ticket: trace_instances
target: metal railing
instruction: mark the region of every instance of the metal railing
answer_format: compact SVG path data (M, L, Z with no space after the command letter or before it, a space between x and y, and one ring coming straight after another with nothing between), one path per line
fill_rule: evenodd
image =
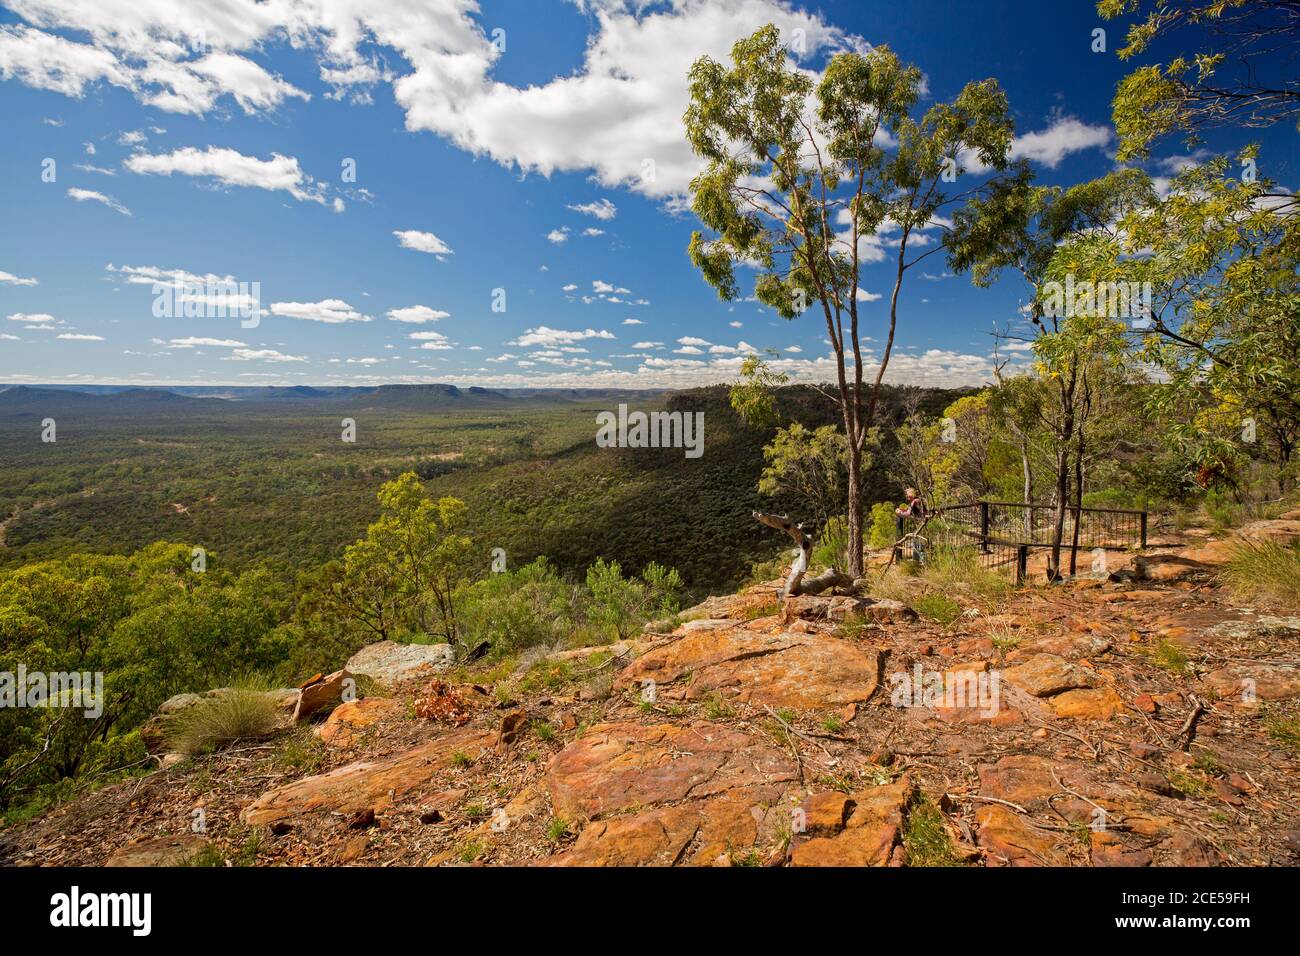
M991 501L983 501L941 506L924 519L901 515L897 520L898 539L904 543L896 549L897 556L922 560L941 551L970 554L984 567L1009 571L1019 584L1025 580L1031 551L1050 549L1056 514L1055 505ZM1148 515L1146 511L1066 506L1061 548L1062 562L1072 575L1077 571L1079 551L1147 546Z

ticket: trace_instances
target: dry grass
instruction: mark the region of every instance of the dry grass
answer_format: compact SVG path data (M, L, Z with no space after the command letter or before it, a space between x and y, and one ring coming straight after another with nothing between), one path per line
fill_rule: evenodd
M1276 542L1241 540L1223 572L1224 581L1239 598L1285 608L1300 608L1300 545L1285 546Z
M210 697L178 714L169 721L166 732L166 740L170 750L190 756L202 753L239 739L261 737L271 733L275 728L279 717L278 698L267 692L267 687L259 682L245 681L221 694Z

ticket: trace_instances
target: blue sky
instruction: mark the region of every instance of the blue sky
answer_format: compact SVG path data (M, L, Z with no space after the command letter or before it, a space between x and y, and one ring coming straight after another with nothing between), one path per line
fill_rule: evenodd
M360 384L439 381L464 385L677 387L732 379L745 350L775 348L796 380L828 380L824 324L811 314L789 323L754 302L722 303L688 263L685 248L696 222L680 201L695 164L680 134L687 65L703 52L723 59L733 40L770 21L807 37L806 69L818 69L835 49L887 44L924 71L930 98L951 98L967 81L995 76L1008 92L1017 125L1017 151L1034 161L1042 182L1069 184L1101 174L1114 166L1108 105L1115 83L1129 68L1114 56L1125 26L1097 21L1092 2L830 2L808 5L777 0L693 0L637 4L606 0L209 0L0 0L0 209L0 382L91 382L157 384ZM911 274L903 293L893 381L952 386L987 380L992 327L1013 321L1024 290L1013 280L979 291L933 256ZM261 315L252 329L235 317L155 317L153 286L211 276L259 284ZM1260 140L1262 173L1294 189L1294 134L1280 129L1215 135L1207 145L1224 150ZM867 336L883 330L892 265L887 257L865 271ZM1185 150L1171 140L1147 167L1166 176ZM1092 30L1105 26L1109 53L1092 53Z

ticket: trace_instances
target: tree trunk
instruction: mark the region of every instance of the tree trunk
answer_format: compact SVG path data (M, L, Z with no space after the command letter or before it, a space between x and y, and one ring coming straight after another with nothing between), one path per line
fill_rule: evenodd
M1072 369L1068 382L1063 380L1059 385L1061 406L1061 426L1056 436L1056 485L1055 512L1048 572L1049 582L1061 579L1061 551L1064 532L1064 524L1069 492L1070 464L1070 454L1075 426L1075 395L1078 372Z
M787 516L770 515L758 512L752 512L752 516L761 523L769 527L786 532L793 540L799 549L781 593L782 599L800 594L800 583L807 570L811 554L812 539L805 534L801 525L794 522Z
M849 536L847 560L848 565L847 572L851 579L861 577L863 573L863 527L864 519L862 505L861 476L861 454L855 443L849 442L848 480L848 514Z
M1077 574L1077 553L1079 544L1082 502L1083 478L1084 436L1081 422L1074 466L1074 521L1071 541L1070 572L1071 578Z
M1033 505L1033 494L1032 473L1027 439L1022 436L1020 447L1023 476L1023 496L1022 501L1028 506ZM1034 509L1027 506L1024 510L1025 536L1023 540L1028 543L1033 541L1034 517Z

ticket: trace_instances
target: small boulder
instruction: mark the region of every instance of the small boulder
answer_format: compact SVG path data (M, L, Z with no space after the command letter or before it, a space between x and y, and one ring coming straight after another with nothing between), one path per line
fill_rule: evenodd
M1036 697L1045 697L1078 688L1091 687L1094 679L1081 668L1054 654L1039 653L1031 657L1023 663L1004 671L1003 676L1011 684Z
M453 646L446 644L423 645L419 644L405 644L384 640L367 645L351 657L346 664L346 670L354 675L369 677L384 684L390 685L417 678L426 678L437 672L447 669L453 664L455 655Z
M318 677L300 687L300 691L294 714L294 721L306 720L323 711L329 711L342 702L345 692L355 692L355 680L347 670L343 669L324 677Z

